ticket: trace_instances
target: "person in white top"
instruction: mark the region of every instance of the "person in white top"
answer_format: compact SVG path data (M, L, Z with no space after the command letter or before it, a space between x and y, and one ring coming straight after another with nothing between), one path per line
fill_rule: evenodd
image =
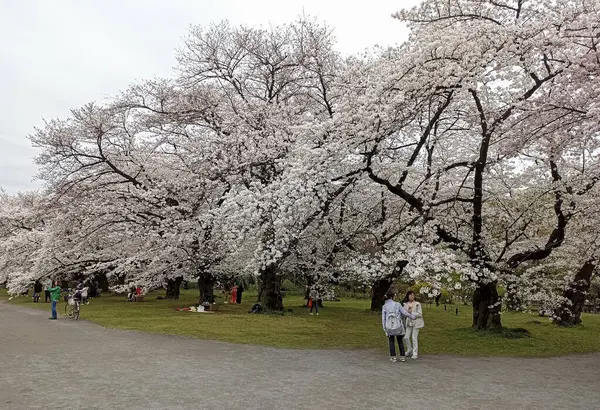
M412 291L408 291L404 300L404 309L411 313L417 317L415 320L408 318L406 320L406 332L404 338L404 342L407 348L406 356L414 359L418 359L418 338L419 330L424 327L424 323L421 304L415 300L415 293Z

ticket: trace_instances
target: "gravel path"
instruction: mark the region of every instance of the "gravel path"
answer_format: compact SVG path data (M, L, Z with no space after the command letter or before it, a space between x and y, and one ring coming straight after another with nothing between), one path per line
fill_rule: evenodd
M392 364L378 351L288 350L196 340L190 338L108 329L83 321L75 322L64 319L48 321L48 312L0 303L0 409L41 409L54 408L97 409L303 409L311 408L340 409L410 408L414 409L600 409L600 354L544 359L491 358L467 358L425 355L417 361Z

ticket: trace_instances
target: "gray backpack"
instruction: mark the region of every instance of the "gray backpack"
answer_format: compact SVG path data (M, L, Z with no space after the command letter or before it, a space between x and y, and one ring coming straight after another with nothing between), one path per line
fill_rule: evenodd
M396 311L387 312L385 323L385 330L387 334L391 336L396 336L404 334L404 328L401 317Z

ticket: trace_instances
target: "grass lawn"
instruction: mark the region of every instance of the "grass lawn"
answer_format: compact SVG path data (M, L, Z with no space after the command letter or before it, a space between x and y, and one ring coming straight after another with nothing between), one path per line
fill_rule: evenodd
M243 305L220 304L218 312L211 314L172 311L172 307L188 307L197 302L197 290L183 290L179 301L155 300L160 293L152 293L146 296L146 301L138 303L126 303L123 296L106 295L91 301L90 305L82 306L81 318L109 328L129 329L155 333L181 335L237 343L264 345L285 348L375 348L384 352L388 346L382 330L380 313L370 313L368 300L344 299L339 302L326 302L319 316L310 316L307 309L301 307L303 301L301 296L289 296L284 299L285 308L294 310L283 315L252 315L246 313L254 302L256 295L248 292L244 293ZM459 316L455 315L454 306L449 306L449 311L444 311L443 305L439 307L424 305L425 328L420 333L420 354L444 354L478 356L551 356L600 351L600 315L587 314L583 318L584 325L564 330L553 325L545 318L523 313L504 313L502 317L504 326L508 328L523 328L529 331L529 337L508 338L499 334L472 331L470 327L472 311L468 306L459 306ZM31 297L16 297L7 303L50 310L50 304L33 303ZM61 317L65 304L61 301L58 307L60 320L69 320ZM6 291L0 289L0 299L8 300Z

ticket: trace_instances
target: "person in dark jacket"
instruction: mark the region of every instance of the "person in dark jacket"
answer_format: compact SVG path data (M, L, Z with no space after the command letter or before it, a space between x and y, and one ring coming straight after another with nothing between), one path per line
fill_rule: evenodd
M43 291L43 287L39 280L36 280L34 284L34 289L33 300L36 304L39 301L41 292Z
M242 294L244 291L243 283L241 281L237 289L236 299L236 303L239 304L241 304L242 300Z

